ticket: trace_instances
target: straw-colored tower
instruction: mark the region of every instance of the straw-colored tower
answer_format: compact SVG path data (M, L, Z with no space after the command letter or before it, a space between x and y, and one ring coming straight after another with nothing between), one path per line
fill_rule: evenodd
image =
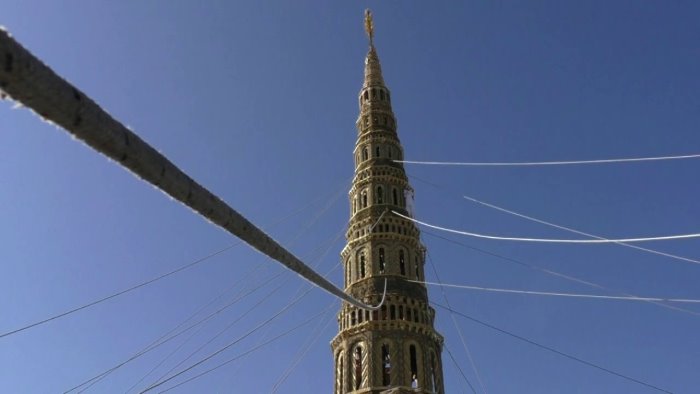
M379 303L387 279L387 299L381 310L370 312L344 304L339 313L339 333L331 342L335 367L335 394L356 393L444 393L441 356L443 337L434 330L435 311L429 306L426 287L411 280L424 280L425 247L420 242L418 229L413 223L390 213L391 209L411 216L412 190L402 164L394 161L403 159L403 150L397 134L397 123L391 107L391 94L384 82L379 59L373 42L374 30L371 13L366 11L365 27L369 37L369 51L365 59L364 81L359 97L360 114L356 124L358 136L354 152L355 176L349 193L351 214L348 230L346 234L347 244L341 253L344 265L345 289L354 296L369 303Z

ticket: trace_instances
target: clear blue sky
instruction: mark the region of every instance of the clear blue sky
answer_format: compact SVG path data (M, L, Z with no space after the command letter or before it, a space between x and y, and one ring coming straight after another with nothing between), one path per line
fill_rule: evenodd
M369 6L375 13L376 41L408 160L542 161L700 153L700 4L691 1L487 2L202 2L2 2L0 22L30 50L194 177L324 273L338 264L342 236L319 261L317 249L332 241L346 227L359 88L367 45L362 26L362 10ZM232 244L230 236L34 115L5 101L0 111L0 333L141 282ZM459 198L464 193L511 209L602 236L619 237L699 232L699 160L606 166L509 169L405 166L409 175L441 185L440 190L414 179L417 218L456 228L500 235L566 237L563 233L475 205ZM246 246L239 246L192 269L96 307L0 340L0 392L55 392L69 388L129 357L241 279L245 282L229 291L207 311L282 270ZM453 308L539 342L678 393L693 393L700 387L700 316L641 303L543 298L447 290ZM644 296L700 298L700 266L615 246L550 246L477 241L447 235L450 239L617 290ZM488 393L645 393L653 391L543 351L457 318ZM312 334L320 330L317 341L281 388L282 393L331 393L333 372L329 342L338 330L334 315L327 327L314 323L255 353L180 388L178 392L268 392ZM425 233L422 238L445 282L534 290L605 293L446 242ZM197 369L202 371L294 326L334 302L328 295L316 289L277 322ZM204 355L229 342L286 305L305 284L289 274L290 280L275 294L205 349ZM182 337L114 372L91 392L124 392L182 342ZM195 349L273 289L276 281L213 319L182 348ZM437 326L468 379L477 382L448 313L438 309ZM646 246L696 259L700 258L700 240L659 242ZM447 392L468 393L457 369L443 353ZM160 375L188 353L183 349L158 369ZM306 209L276 226L271 225L302 207ZM442 301L441 292L431 287L432 299ZM330 278L342 284L338 269Z

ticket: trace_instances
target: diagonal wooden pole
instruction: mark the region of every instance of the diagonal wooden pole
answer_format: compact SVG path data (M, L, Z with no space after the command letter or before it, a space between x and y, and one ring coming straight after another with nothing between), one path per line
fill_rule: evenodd
M386 280L384 286L384 294L379 305L373 306L364 303L347 294L312 269L218 197L192 179L169 160L110 115L85 94L62 78L23 47L5 30L0 30L0 97L8 96L36 112L42 119L56 124L94 149L112 159L145 181L157 187L170 196L186 205L207 219L298 274L305 279L335 296L359 308L376 310L383 304L386 293Z

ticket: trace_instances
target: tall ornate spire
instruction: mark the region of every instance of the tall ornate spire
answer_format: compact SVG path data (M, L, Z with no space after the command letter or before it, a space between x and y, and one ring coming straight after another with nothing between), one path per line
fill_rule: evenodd
M347 243L341 254L343 261L346 292L366 302L378 302L383 292L385 280L387 284L387 298L380 311L366 311L344 303L338 316L339 332L331 343L335 365L335 394L361 393L422 394L444 394L441 355L443 337L434 330L435 311L429 305L427 291L424 285L414 282L424 280L425 249L420 241L419 230L412 222L391 214L392 210L409 216L412 190L402 164L395 161L403 159L403 150L396 131L397 126L391 103L390 93L383 80L379 61L373 41L374 29L371 12L365 11L365 29L369 37L370 45L365 64L364 82L359 94L360 113L356 123L358 136L354 152L355 174L349 194L351 211L349 225L346 234Z

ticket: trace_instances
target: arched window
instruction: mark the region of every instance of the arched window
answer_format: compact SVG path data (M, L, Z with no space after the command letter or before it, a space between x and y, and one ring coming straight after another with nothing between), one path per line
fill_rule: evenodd
M395 188L393 188L392 193L392 201L394 205L398 205L398 196L397 189Z
M384 202L383 188L380 186L378 186L377 189L377 203L379 204L383 204Z
M364 93L364 97L365 99L369 99L369 96L368 91L365 91Z
M375 157L378 157L376 158L380 157L380 148L378 145L375 150Z
M430 357L430 380L431 388L433 392L438 393L439 391L439 386L437 378L437 368L435 355L431 350Z
M389 386L391 383L391 360L390 356L389 347L387 344L383 344L381 348L382 362L382 386Z
M404 310L403 305L399 305L398 312L399 310L399 319L402 320L404 319Z
M415 280L420 280L420 277L419 272L420 274L419 265L418 256L416 255L414 259L415 265L414 263L415 273Z
M416 346L412 344L409 348L410 363L411 377L411 388L419 388L418 379L418 364Z
M379 248L379 269L380 273L384 273L385 269L385 253L384 248Z
M359 267L360 274L360 278L364 278L366 274L366 265L365 256L364 252L360 252L359 258L360 268Z
M336 371L336 380L335 384L336 388L335 390L336 394L342 394L345 392L344 387L345 380L344 377L344 354L341 350L338 355L336 363L337 370Z
M376 89L372 89L372 98L376 98Z
M385 99L384 92L383 90L380 90L380 100L384 101L383 100Z
M386 305L382 305L381 308L381 320L387 320L387 310Z
M367 206L367 191L365 190L363 190L361 194L361 202L362 208L366 208Z
M399 252L399 261L400 271L401 275L405 276L406 275L405 258L404 252L405 251L401 250Z
M363 161L368 159L368 152L367 147L363 147L362 152L362 159Z
M359 345L357 345L353 353L353 359L354 381L353 385L355 391L361 388L363 378L362 375L363 370L362 365L362 347Z
M391 320L395 320L396 318L396 309L395 305L390 305L390 318Z

